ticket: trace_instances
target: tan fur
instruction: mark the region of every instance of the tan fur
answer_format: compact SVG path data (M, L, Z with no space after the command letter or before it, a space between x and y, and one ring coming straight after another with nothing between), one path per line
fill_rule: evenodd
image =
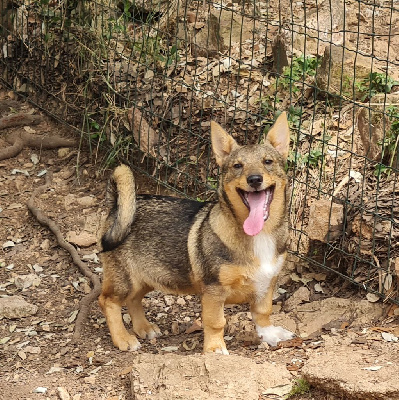
M121 317L121 306L126 305L132 320L133 330L141 338L154 337L160 334L159 328L147 321L142 305L142 297L153 289L174 294L199 294L202 299L202 318L204 329L204 352L228 353L223 338L225 321L223 307L227 303L250 303L254 320L258 328L269 327L272 307L272 295L279 266L284 261L286 252L285 247L288 236L287 213L287 182L283 161L288 154L289 132L285 113L283 113L271 130L264 145L240 147L215 121L211 123L212 147L217 161L221 168L221 178L218 203L199 203L165 197L136 197L133 176L129 168L125 166L116 167L113 176L117 193L117 205L107 218L102 234L102 244L105 251L100 255L104 268L103 289L99 301L107 321L114 344L121 350L135 350L140 346L137 338L126 330ZM269 218L265 222L262 230L266 243L255 244L257 238L245 234L242 225L250 212L236 189L248 192L253 191L249 176L262 176L262 185L259 190L274 189ZM261 257L255 254L255 246L260 246ZM265 280L264 288L259 280ZM265 159L273 162L266 164Z

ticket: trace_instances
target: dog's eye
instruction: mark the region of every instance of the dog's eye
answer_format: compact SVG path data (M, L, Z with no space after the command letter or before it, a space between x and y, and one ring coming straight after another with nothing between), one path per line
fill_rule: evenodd
M236 163L232 166L236 169L240 169L244 166L240 163Z
M265 165L271 165L273 162L273 160L269 159L265 159L264 162Z

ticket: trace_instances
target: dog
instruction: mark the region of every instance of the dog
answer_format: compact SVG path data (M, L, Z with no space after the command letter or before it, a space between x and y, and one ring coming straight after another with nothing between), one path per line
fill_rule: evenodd
M141 338L155 338L161 334L160 329L146 319L142 304L143 297L153 289L172 294L197 294L201 296L204 337L203 351L228 354L224 340L224 304L249 303L252 316L258 334L262 340L273 346L279 342L293 338L294 334L281 327L273 326L270 321L273 292L277 277L286 260L288 232L287 202L289 193L285 165L289 150L290 133L286 114L282 112L269 132L264 144L240 146L217 122L211 121L211 142L214 155L221 171L217 202L203 202L166 196L136 195L134 177L130 168L122 164L114 170L112 178L116 189L114 205L104 224L101 237L103 274L103 283L99 303L107 321L113 343L121 350L136 351L140 346L137 337L127 331L122 320L121 307L125 304L131 317L134 332Z

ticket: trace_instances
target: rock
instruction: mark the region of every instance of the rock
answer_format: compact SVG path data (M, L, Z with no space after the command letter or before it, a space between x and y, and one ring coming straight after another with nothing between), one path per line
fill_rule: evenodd
M399 372L399 364L386 361L381 359L380 355L375 355L378 359L378 366L383 366L381 368L364 369L374 365L364 359L373 358L369 350L365 352L352 347L341 347L331 351L320 353L314 353L305 364L302 370L302 375L312 386L322 389L331 394L335 394L341 396L347 400L362 400L366 399L381 400L399 400L399 380L397 379Z
M63 158L67 156L70 152L71 150L68 148L59 148L58 151L58 158Z
M344 323L348 323L352 326L360 326L368 324L381 317L383 313L383 308L378 304L371 303L366 300L352 300L332 297L322 300L300 305L295 310L295 317L299 320L298 329L301 337L305 337L322 330L324 326L329 328L333 327L338 328Z
M37 313L38 307L25 301L21 296L10 296L8 297L4 297L0 298L0 318L16 319L25 317L33 315Z
M381 159L383 148L382 143L384 138L390 130L391 122L386 114L387 114L386 104L399 104L399 92L389 94L381 93L374 96L369 100L373 105L371 109L367 107L361 108L357 115L357 122L355 131L361 140L354 140L357 144L357 148L356 152L359 156L363 156L375 161L381 161ZM384 156L390 156L386 151Z
M275 386L290 384L290 375L284 365L273 364L268 362L258 363L248 358L235 355L226 356L214 354L182 356L174 354L140 354L135 357L132 371L130 376L132 397L137 400L154 399L180 399L190 400L217 399L258 400L265 390ZM231 368L235 365L240 368Z
M31 273L33 274L23 275L18 275L14 274L14 283L17 288L22 289L26 289L32 286L35 287L40 285L41 280L39 276L38 275Z
M68 231L66 235L66 240L71 243L75 244L80 247L88 247L96 243L98 241L97 240L96 236L88 232L84 231L83 231L79 234L78 234L74 231Z
M335 46L343 43L343 32L349 27L345 27L348 17L344 18L344 0L319 0L316 8L306 8L306 14L295 16L303 21L298 29L294 29L294 41L293 46L296 51L303 54L310 54L317 55L323 52L325 48L330 46L329 43L334 43Z
M289 65L287 56L286 45L284 40L284 36L280 34L278 34L273 41L272 47L273 59L273 72L275 72L279 74L282 74L284 67L288 66Z
M97 204L97 200L94 197L90 196L83 196L85 197L78 198L76 201L80 206L85 207L92 207Z
M73 203L75 203L76 199L75 195L71 194L69 194L65 196L64 201L64 206L66 210L69 210L73 208Z
M326 243L331 242L338 238L342 232L343 214L343 205L341 204L332 203L331 200L324 199L320 199L315 201L310 205L309 214L309 220L307 228L307 232L310 239Z
M295 292L291 295L285 303L285 310L289 311L295 308L299 305L305 302L309 302L310 294L310 292L308 288L304 286L302 286Z
M50 246L50 240L48 239L46 239L41 243L40 248L45 251L49 250Z
M212 12L209 16L208 23L193 37L192 52L194 57L215 57L221 52L225 49L224 39L221 35L220 30L220 24L218 19Z
M70 400L70 396L68 392L65 388L61 387L58 387L57 389L58 395L60 399L61 400Z
M353 51L349 51L341 46L332 46L331 48L327 46L324 51L320 67L317 72L316 83L318 89L331 95L335 95L340 96L344 95L350 98L360 99L361 94L355 87L355 92L353 92L352 85L347 83L353 81L356 77L356 81L360 81L368 76L371 70L375 71L376 67L372 63L371 59L364 56L358 55Z

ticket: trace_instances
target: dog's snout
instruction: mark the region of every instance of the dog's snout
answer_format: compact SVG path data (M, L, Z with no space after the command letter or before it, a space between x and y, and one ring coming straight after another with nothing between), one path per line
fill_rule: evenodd
M251 175L247 177L247 182L250 186L254 188L257 188L261 185L263 181L263 176L261 175Z

